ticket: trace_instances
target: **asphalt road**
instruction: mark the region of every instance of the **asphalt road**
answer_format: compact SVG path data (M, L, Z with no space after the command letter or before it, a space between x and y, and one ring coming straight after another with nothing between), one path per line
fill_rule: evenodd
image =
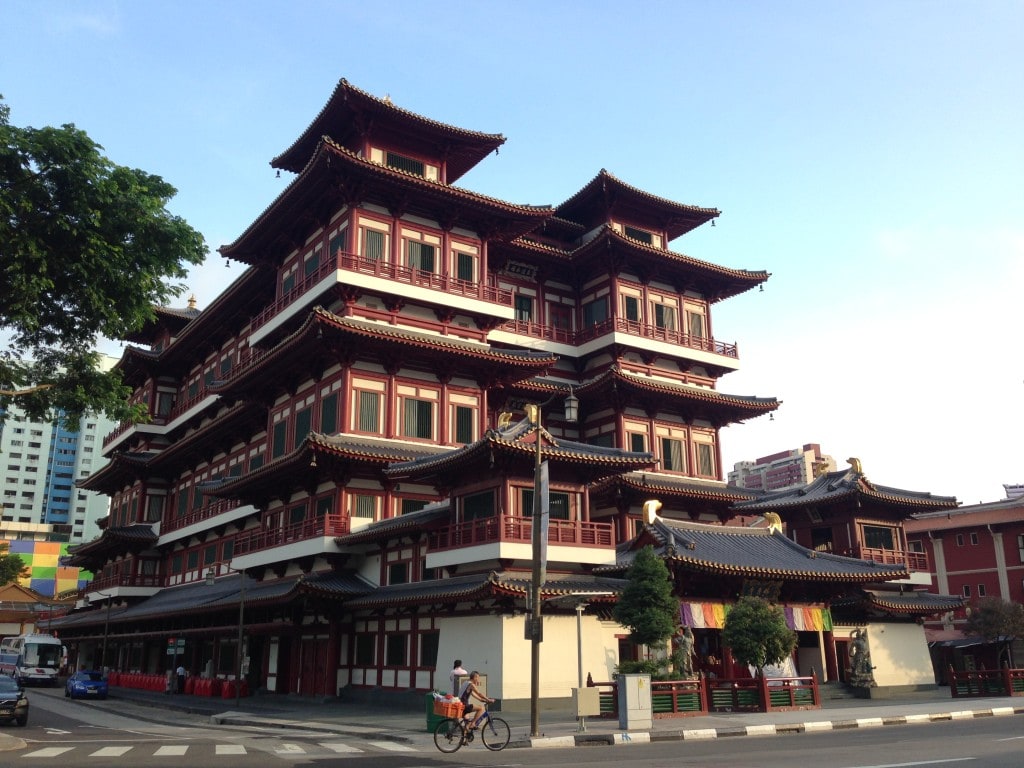
M449 756L439 753L425 732L406 742L274 727L214 725L206 716L150 708L115 699L104 701L67 701L60 690L34 690L30 692L32 707L28 727L0 726L7 733L26 740L26 748L0 754L0 765L111 768L141 768L195 765L211 768L279 764L293 766L344 766L351 768L416 768L451 765L552 767L585 762L589 768L616 767L626 764L640 768L811 768L912 768L916 766L944 766L972 768L1023 768L1024 744L1020 717L990 717L899 726L766 736L543 749L516 749L492 754L476 742Z

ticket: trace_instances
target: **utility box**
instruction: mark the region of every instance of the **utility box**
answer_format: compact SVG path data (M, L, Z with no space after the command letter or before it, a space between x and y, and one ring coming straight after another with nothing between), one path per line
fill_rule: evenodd
M617 678L617 689L619 720L619 727L625 730L650 730L653 724L652 711L651 679L649 674L619 674Z
M572 697L576 718L600 716L600 708L600 700L599 689L595 687L572 688Z

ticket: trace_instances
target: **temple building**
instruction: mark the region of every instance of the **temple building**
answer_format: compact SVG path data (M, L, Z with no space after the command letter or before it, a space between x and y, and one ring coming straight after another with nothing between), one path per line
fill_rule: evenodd
M715 336L714 306L764 284L769 273L721 266L669 249L669 244L719 216L719 210L674 202L637 189L602 169L567 201L553 207L510 203L454 186L458 179L505 143L504 136L448 126L402 109L341 80L318 116L271 164L295 178L221 255L248 266L205 310L160 308L154 320L132 337L118 365L151 420L118 427L103 444L110 462L81 485L108 495L112 503L100 537L74 548L69 562L97 573L72 614L56 622L78 664L154 673L170 664L168 640L194 675L244 680L250 690L308 695L420 693L446 687L453 658L486 674L488 693L508 704L529 698L525 625L536 557L532 537L538 489L544 489L542 698L566 697L577 682L577 657L594 679L610 679L618 660L638 653L610 614L635 547L651 543L672 566L683 621L699 619L707 657L715 654L714 619L741 593L765 593L784 603L801 640L804 671L839 677L830 606L839 599L871 600L863 585L908 577L906 560L878 563L872 552L852 550L835 529L827 552L812 530L789 539L779 528L747 530L745 517L761 519L763 494L724 483L721 428L773 413L779 401L723 391L724 376L740 367L738 346ZM581 596L587 601L577 650L575 604ZM660 517L645 516L644 503L660 500Z

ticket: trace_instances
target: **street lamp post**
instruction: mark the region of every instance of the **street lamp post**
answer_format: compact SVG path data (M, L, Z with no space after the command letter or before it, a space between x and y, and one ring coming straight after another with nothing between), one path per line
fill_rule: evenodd
M240 708L243 652L244 628L244 612L246 588L246 578L244 569L235 569L230 566L224 565L228 570L240 574L239 609L237 647L235 669L235 692L236 708ZM215 569L211 566L206 575L206 582L209 587L215 583Z
M106 667L106 655L109 632L110 613L112 604L113 595L97 591L92 593L107 600L105 610L104 633L101 648L100 669L101 673L105 671ZM91 602L89 596L86 594L86 603Z
M546 494L547 486L543 478L541 409L544 404L526 404L527 416L536 429L535 442L534 485L531 530L532 565L530 595L531 606L530 625L531 657L531 687L530 692L531 736L540 737L539 720L540 643L543 639L540 595L542 584L546 576L546 560L544 547L547 530L545 515L547 511ZM579 401L573 394L571 387L564 401L565 421L577 422Z

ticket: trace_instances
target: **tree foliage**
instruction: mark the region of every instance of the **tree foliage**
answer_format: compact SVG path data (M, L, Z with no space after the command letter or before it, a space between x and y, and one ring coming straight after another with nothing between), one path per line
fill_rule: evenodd
M1005 601L997 597L982 598L973 606L964 626L964 632L968 635L981 637L990 642L1003 638L1024 638L1024 605Z
M5 586L20 579L28 577L28 570L22 558L18 555L8 553L9 545L5 542L0 542L0 586Z
M654 552L652 547L646 546L638 552L627 574L628 583L613 610L614 619L630 630L631 639L636 643L651 646L663 644L673 633L678 623L678 602L673 596L670 575L664 563Z
M747 596L740 599L727 614L722 636L723 643L730 648L735 659L744 665L756 667L760 675L766 665L778 664L791 655L797 643L797 634L786 626L785 617L781 609L760 598Z
M86 411L105 412L116 420L142 417L141 409L126 404L130 390L123 385L119 370L100 372L95 347L99 336L118 340L154 318L154 306L164 305L185 288L171 281L186 277L188 265L202 263L207 250L202 235L165 208L177 191L158 176L114 164L101 153L102 148L72 124L38 129L10 125L10 108L0 100L0 329L5 345L0 351L0 390L20 393L13 396L30 417L45 421L61 411L74 422Z

